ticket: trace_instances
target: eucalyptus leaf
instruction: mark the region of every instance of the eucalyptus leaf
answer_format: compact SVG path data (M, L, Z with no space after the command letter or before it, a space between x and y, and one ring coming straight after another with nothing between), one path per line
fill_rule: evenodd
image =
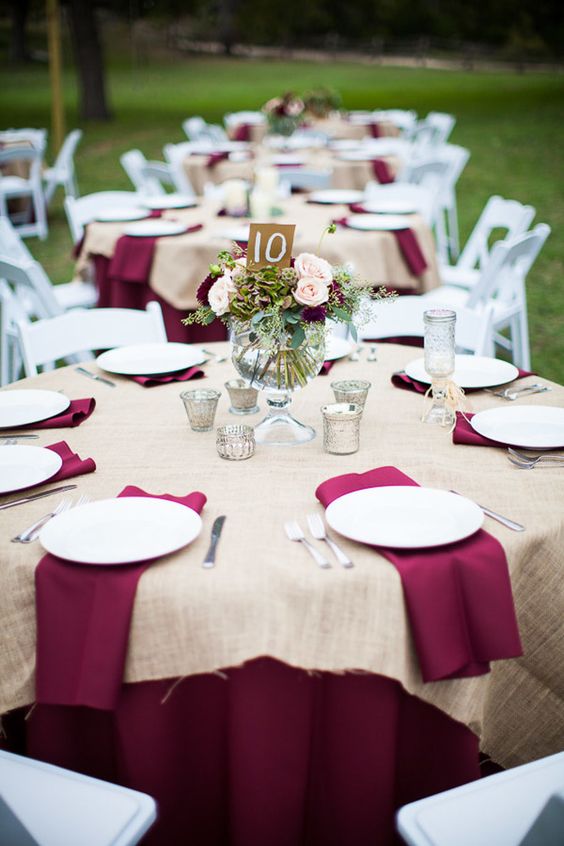
M302 326L298 325L295 329L293 333L292 340L290 345L292 349L296 349L304 342L305 338L305 332Z

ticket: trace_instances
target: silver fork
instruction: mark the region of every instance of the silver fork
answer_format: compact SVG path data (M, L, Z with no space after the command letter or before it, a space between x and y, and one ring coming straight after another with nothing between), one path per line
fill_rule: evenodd
M306 538L297 521L289 521L284 524L285 533L290 540L303 543L310 553L320 568L326 569L331 567L330 563Z
M523 469L532 469L538 464L544 464L547 466L564 466L564 454L552 454L548 453L535 456L528 456L509 447L507 456L510 461L517 466Z
M221 363L227 361L230 355L220 355L204 348L201 350L207 355L212 356L215 363Z
M338 562L345 568L350 568L355 567L353 563L341 548L328 536L323 519L319 514L312 513L307 515L307 521L310 532L315 539L325 541L329 546L333 552Z
M12 539L12 542L26 544L35 541L38 537L42 528L54 517L72 508L85 504L91 500L87 495L82 495L75 504L71 499L64 499L59 502L55 509L44 516L30 526Z
M520 396L524 396L528 394L532 394L545 392L551 390L550 386L546 386L539 383L534 383L534 384L517 389L509 387L500 391L496 391L491 389L483 389L487 392L497 397L512 401L517 400Z

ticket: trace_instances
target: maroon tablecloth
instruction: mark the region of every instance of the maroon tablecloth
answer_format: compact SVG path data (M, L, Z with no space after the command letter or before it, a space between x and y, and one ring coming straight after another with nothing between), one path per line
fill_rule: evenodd
M183 309L176 309L149 287L148 274L145 281L130 282L121 277L113 276L110 272L110 259L100 255L93 255L98 295L98 307L112 307L144 309L149 301L157 301L161 305L168 341L194 343L227 340L227 327L218 319L206 326L197 325L185 326L181 322L188 312Z
M124 685L118 706L110 713L85 708L37 705L25 721L23 709L3 719L12 750L149 793L158 800L158 821L142 843L149 846L391 846L402 842L394 833L394 812L402 804L478 778L478 740L467 728L431 706L406 693L396 681L369 674L310 674L265 657L221 673L186 677L173 688L173 680Z

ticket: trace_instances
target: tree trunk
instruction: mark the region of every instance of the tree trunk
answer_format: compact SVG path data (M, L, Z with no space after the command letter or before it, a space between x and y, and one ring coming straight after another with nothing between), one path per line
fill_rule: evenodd
M12 4L12 23L10 53L11 61L15 63L22 63L28 61L30 57L27 50L26 35L26 23L29 10L29 0L13 0Z
M104 66L101 46L94 3L81 0L68 0L71 33L76 66L79 80L80 106L80 114L82 119L91 120L109 120L112 116L108 106L106 95Z
M225 55L231 55L233 45L235 41L235 17L239 4L239 0L220 0L218 11L219 15L219 30L220 40L223 45Z

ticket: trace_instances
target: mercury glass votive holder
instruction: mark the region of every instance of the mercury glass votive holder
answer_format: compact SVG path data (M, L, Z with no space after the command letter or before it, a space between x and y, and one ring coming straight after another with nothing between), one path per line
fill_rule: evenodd
M221 392L213 389L195 389L182 392L180 396L184 404L190 425L192 430L201 432L213 430L213 426L218 402Z
M359 437L360 421L363 410L361 406L354 403L335 403L322 406L321 411L323 416L324 448L326 452L334 454L349 454L359 451Z
M337 403L352 403L361 406L363 410L371 384L368 380L339 380L331 383L331 387L334 393L335 399Z
M259 407L257 403L258 390L249 386L243 379L233 379L225 383L225 387L228 391L231 403L229 410L231 414L240 415L253 414L259 412Z
M244 460L249 458L255 453L255 443L254 428L247 425L238 425L229 425L218 428L216 432L216 445L219 456L224 459L229 460Z

